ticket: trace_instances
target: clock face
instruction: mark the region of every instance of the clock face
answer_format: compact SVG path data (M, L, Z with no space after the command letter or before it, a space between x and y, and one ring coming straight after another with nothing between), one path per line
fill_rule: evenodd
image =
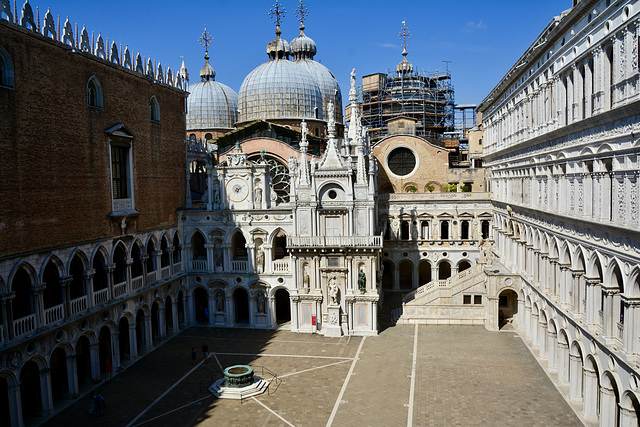
M227 187L227 193L230 200L234 202L238 202L243 201L247 197L248 193L248 187L247 183L243 179L237 178L233 178L228 182Z

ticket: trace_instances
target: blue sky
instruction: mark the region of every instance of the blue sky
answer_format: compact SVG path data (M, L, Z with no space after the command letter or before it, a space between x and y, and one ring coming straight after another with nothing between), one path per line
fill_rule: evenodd
M362 75L392 70L402 58L398 35L404 19L412 35L408 42L408 57L415 69L428 71L443 70L448 59L457 104L479 104L500 79L554 16L571 7L572 0L424 0L420 1L334 0L307 0L304 4L310 12L305 22L305 33L317 42L318 52L315 58L329 68L339 81L345 101L348 97L350 70L356 68L359 83ZM29 0L33 8L39 7L42 20L49 6L54 17L60 16L63 23L67 15L72 22L116 41L175 70L180 64L182 55L189 70L192 83L198 80L204 52L198 41L205 24L214 39L209 51L217 80L238 91L245 76L253 69L267 60L266 44L274 38L275 25L268 14L275 0L247 1L214 0L154 1L124 0ZM284 0L282 4L287 12L282 24L283 38L290 41L299 34L297 17L294 13L300 1Z

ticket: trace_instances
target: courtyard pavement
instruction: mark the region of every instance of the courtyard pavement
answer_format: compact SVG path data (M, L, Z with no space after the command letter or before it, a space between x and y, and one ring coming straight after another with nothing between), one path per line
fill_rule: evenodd
M399 325L384 330L378 337L327 338L319 335L296 334L283 330L270 331L192 327L180 333L100 387L106 402L105 417L97 418L88 416L89 398L85 396L46 422L46 426L92 425L99 426L407 426L476 426L576 426L583 425L549 379L518 335L512 331L488 332L482 327L463 326ZM278 388L273 381L269 393L239 401L213 398L207 389L221 374L221 368L234 364L249 364L260 375L263 367L277 374L281 382ZM205 342L211 353L208 363L203 364L200 348ZM198 350L198 365L192 366L190 352L192 346ZM270 375L264 370L263 378L269 379Z

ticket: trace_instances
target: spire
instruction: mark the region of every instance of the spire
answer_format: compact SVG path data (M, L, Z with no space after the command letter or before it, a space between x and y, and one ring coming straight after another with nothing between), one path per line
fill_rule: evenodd
M299 186L306 186L310 185L309 168L307 157L307 150L308 146L307 135L308 129L306 121L303 118L301 125L301 138L300 147L301 153L300 157L300 161Z
M350 107L351 111L350 118L349 128L347 136L351 143L355 143L358 136L358 128L360 121L357 99L356 80L356 73L354 68L351 73L351 88L349 93Z
M303 5L302 0L300 0L300 4L296 10L295 14L298 15L300 33L296 38L292 40L290 46L294 62L295 61L309 59L312 61L317 51L317 47L314 41L304 34L304 21L309 12L307 8Z
M205 60L205 64L200 72L201 81L206 82L204 81L215 80L215 71L209 62L208 48L213 40L214 38L208 33L205 24L204 30L199 40L200 44L205 48L205 54L204 58Z
M300 26L299 28L301 32L301 36L303 33L304 28L305 30L304 21L305 20L308 13L309 13L307 7L303 5L302 0L300 0L300 3L296 10L295 14L298 16L298 20L300 21Z
M267 53L271 60L284 58L288 59L289 53L289 46L286 40L280 38L281 33L280 24L286 13L285 8L280 5L278 0L276 2L270 11L269 14L276 26L276 39L272 40L267 46Z
M396 70L397 73L405 74L409 74L413 72L413 67L411 63L406 58L408 53L406 47L407 49L407 39L411 38L411 34L408 30L405 19L403 20L400 34L397 36L404 42L400 45L404 48L402 54L403 58L401 62L397 65Z

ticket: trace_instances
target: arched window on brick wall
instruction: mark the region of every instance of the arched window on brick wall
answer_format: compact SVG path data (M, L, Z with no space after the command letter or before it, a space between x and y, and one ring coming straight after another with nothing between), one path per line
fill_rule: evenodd
M7 51L0 45L0 86L10 87L14 87L14 71L12 62L10 57Z

